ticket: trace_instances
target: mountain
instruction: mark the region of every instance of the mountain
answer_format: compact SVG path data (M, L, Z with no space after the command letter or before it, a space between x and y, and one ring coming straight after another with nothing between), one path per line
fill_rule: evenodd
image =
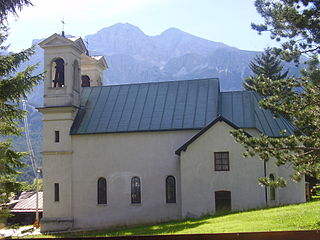
M89 35L84 38L88 45L90 54L95 55L104 55L110 68L105 73L105 84L119 84L137 82L162 81L171 80L181 80L198 78L217 77L221 79L221 88L224 90L238 90L242 88L242 79L250 74L248 64L258 52L240 50L226 45L222 43L206 40L182 31L176 28L171 28L156 36L146 36L138 27L128 24L118 24L105 28L92 35Z
M242 90L242 80L252 73L248 67L249 63L259 52L242 50L229 46L225 44L204 39L182 31L176 28L170 28L156 36L149 36L145 34L137 27L127 23L119 23L103 29L94 34L85 36L84 40L87 44L90 55L104 55L109 67L104 74L104 85L157 81L180 80L215 77L220 78L221 88L223 91L232 90ZM32 115L32 123L30 127L33 145L37 147L35 151L39 159L41 159L40 153L41 145L41 115L31 106L42 106L43 102L43 83L34 89L33 93L29 97L30 110ZM20 68L21 70L31 64L40 63L36 73L43 72L43 50L37 45L36 52L29 61L23 64ZM24 138L19 138L16 145L24 149ZM298 69L291 65L287 65L292 74L298 73ZM29 173L21 177L26 180L29 175ZM34 40L32 44L36 44L42 40ZM30 168L24 170L30 172Z

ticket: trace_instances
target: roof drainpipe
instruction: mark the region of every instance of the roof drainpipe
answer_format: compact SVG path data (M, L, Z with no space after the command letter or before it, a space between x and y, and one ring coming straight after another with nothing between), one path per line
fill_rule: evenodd
M265 186L265 195L266 207L268 207L268 201L267 190L267 186ZM264 161L264 176L267 177L266 168L266 161Z

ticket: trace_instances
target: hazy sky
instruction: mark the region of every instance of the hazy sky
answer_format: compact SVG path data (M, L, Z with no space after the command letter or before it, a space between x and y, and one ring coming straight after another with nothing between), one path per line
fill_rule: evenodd
M86 35L93 34L103 28L118 23L129 23L138 26L146 35L158 35L163 31L171 27L175 27L194 35L246 50L261 50L276 43L270 40L268 35L259 36L250 26L250 22L262 22L262 20L256 11L254 5L254 0L112 0L32 0L34 7L26 7L19 14L19 18L10 18L10 34L8 42L11 45L10 50L17 51L30 46L33 39L45 38L54 33L59 33L63 30L61 21L64 17L66 34L83 37Z

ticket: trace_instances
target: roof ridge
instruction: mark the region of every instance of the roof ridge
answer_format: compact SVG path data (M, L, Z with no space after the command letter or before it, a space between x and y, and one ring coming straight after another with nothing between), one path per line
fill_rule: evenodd
M219 78L202 78L200 79L181 80L171 80L163 81L155 82L157 81L152 82L148 82L132 83L116 84L100 86L93 86L89 88L95 88L99 87L101 88L106 87L121 86L132 85L136 85L159 84L163 83L178 82L183 82L198 81L211 80L215 80L219 82L220 82Z
M246 92L250 93L254 93L254 91L242 90L233 90L229 91L221 91L220 93L224 94L229 93L240 93L238 92L244 93L248 93Z

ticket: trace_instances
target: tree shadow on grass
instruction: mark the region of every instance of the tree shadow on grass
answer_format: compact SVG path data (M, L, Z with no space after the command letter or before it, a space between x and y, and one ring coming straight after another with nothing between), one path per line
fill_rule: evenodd
M70 237L95 237L112 236L135 235L152 235L171 234L175 234L187 229L189 230L200 226L209 223L213 218L219 221L225 221L224 217L238 214L244 211L238 211L231 212L221 211L223 212L218 212L214 215L206 215L199 218L191 219L186 219L179 221L172 221L164 223L158 224L147 225L133 226L127 226L115 228L111 228L102 230L88 231L74 232L54 234L49 234L49 235L57 238ZM261 211L264 209L251 209L244 212L249 213L255 211ZM271 210L276 207L268 207L263 210L269 209ZM317 222L316 225L320 227L320 222Z
M186 229L190 229L198 227L201 225L206 223L208 221L200 220L196 221L194 220L190 221L189 219L189 221L169 223L156 225L139 227L132 229L126 229L110 233L114 236L125 235L152 235L171 234L176 233Z
M64 233L50 234L49 235L56 238L73 237L81 237L79 236L88 237L95 237L114 236L137 235L154 235L169 234L173 234L182 231L182 230L195 228L199 226L208 222L209 221L198 219L188 219L190 220L179 221L175 221L153 225L145 225L137 227L126 227L116 228L104 230L88 231L68 233Z
M198 218L189 218L182 220L172 221L163 223L148 225L132 226L128 227L128 226L113 228L102 230L74 232L50 234L49 235L56 238L73 237L95 237L114 236L137 235L153 235L170 234L174 234L182 231L186 229L189 230L193 228L196 228L204 224L209 223L209 220L213 218L219 218L224 216L238 213L239 212L221 211L213 215L205 215Z

